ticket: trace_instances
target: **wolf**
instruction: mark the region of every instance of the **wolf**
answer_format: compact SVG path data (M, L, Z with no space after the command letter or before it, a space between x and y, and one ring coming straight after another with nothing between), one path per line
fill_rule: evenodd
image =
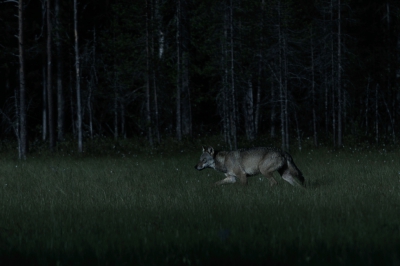
M211 147L202 146L203 150L198 163L195 167L198 171L208 168L212 168L225 174L226 177L222 180L215 183L215 186L232 183L235 183L238 179L242 185L247 185L248 181L246 177L262 173L261 174L267 177L271 187L277 184L277 182L273 176L273 171L278 171L282 178L293 186L299 186L305 188L305 179L302 173L295 164L290 154L279 149L271 147L258 147L245 149L241 149L233 151L216 151Z

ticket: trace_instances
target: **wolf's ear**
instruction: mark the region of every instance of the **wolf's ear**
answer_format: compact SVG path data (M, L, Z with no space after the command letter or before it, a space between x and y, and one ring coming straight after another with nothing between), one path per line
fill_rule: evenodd
M211 155L212 155L214 154L214 150L211 146L207 148L207 152Z
M204 153L207 149L205 146L202 146L202 150Z

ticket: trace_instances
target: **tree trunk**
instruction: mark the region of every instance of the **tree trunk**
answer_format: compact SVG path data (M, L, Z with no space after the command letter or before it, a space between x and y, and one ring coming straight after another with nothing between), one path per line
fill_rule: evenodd
M333 0L331 0L330 6L331 20L331 70L331 78L332 98L332 133L333 145L335 148L336 144L336 110L335 95L334 84L335 86L334 65L334 43L333 22Z
M89 118L89 130L90 138L93 139L93 120L92 103L93 88L92 90L93 83L92 85L90 81L88 88L87 105Z
M47 87L48 107L48 111L49 143L49 147L51 151L54 151L56 141L55 137L54 116L53 96L52 83L52 47L51 49L52 43L52 36L51 38L52 32L51 12L50 5L50 0L47 0L47 57Z
M387 32L386 36L387 52L386 50L387 58L387 84L388 96L391 97L392 107L392 111L387 104L385 98L384 100L391 124L391 130L392 140L394 144L396 140L395 129L395 122L397 111L396 105L397 99L397 90L392 88L398 86L396 80L398 77L398 53L400 46L398 46L398 34L399 32L396 26L399 23L393 23L391 14L390 1L387 1L386 5L386 22ZM395 11L398 17L398 12ZM397 43L392 40L397 40ZM396 17L396 15L393 16ZM396 19L393 20L396 21Z
M164 0L155 0L155 6L156 10L155 11L156 15L156 19L158 36L158 55L159 59L161 59L163 58L164 50L164 32L162 31L161 24L162 19L160 16L160 7L159 3L160 1L162 2Z
M25 160L28 146L27 143L27 130L26 111L25 94L26 90L25 83L25 73L24 42L24 35L23 30L24 26L23 22L24 18L23 9L23 0L18 0L18 12L19 32L18 36L19 44L19 66L20 64L19 73L19 79L20 77L19 84L19 116L16 117L19 118L20 123L19 128L20 128L19 133L19 159ZM17 102L18 97L15 101Z
M232 143L233 149L237 150L237 132L236 123L237 119L236 112L236 102L235 81L234 59L234 39L233 18L233 5L232 0L230 0L230 12L229 17L230 39L230 60L231 66L230 64L231 92L231 96L230 94L231 102L231 108L230 112L231 120L230 118L231 125L231 129Z
M255 136L257 136L259 131L260 115L260 111L261 93L261 89L262 71L262 66L261 68L262 62L262 56L260 55L259 67L258 74L258 80L256 98L256 103L254 120L254 124Z
M14 90L14 103L15 117L14 121L10 118L6 118L10 123L17 139L18 147L18 151L20 152L19 146L20 147L19 123L20 115L19 117L19 112L20 112L18 103L19 99L19 88L16 87ZM10 85L9 76L9 72L6 70L5 91L10 91ZM4 117L4 113L3 112L0 108L0 113L2 113Z
M151 6L149 2L151 0L146 0L146 89L145 93L146 101L146 119L147 137L149 142L151 146L153 146L152 125L151 113L151 109L150 102L151 102L150 95L151 85L150 81L151 73L151 61L150 46L151 42L150 37L150 30L151 32L150 26L151 10Z
M58 140L61 141L64 139L64 105L63 84L63 71L62 50L62 46L60 31L61 31L60 12L60 0L56 0L55 5L56 31L56 46L57 68L57 118Z
M276 130L275 126L276 122L276 101L275 90L273 78L271 75L271 114L270 121L271 121L270 136L273 138L277 137L276 136Z
M259 134L260 112L261 92L262 87L261 84L263 80L263 53L265 48L264 45L264 34L265 12L265 0L261 0L261 17L259 25L260 31L259 41L260 41L258 54L259 52L258 73L258 79L257 86L256 99L256 103L254 119L254 123L255 137Z
M154 113L155 127L154 125L156 140L157 138L157 143L160 143L161 141L159 127L159 115L158 96L156 80L156 76L154 72L154 79L153 77L154 83L153 89L154 91Z
M338 0L338 50L338 79L337 83L338 83L337 87L338 93L338 146L342 148L342 106L343 102L342 98L341 77L341 70L342 66L341 59L341 2L342 1Z
M228 15L226 11L226 5L224 2L224 10L223 33L223 38L221 41L221 58L222 72L223 70L222 77L222 98L221 103L222 101L223 116L222 114L223 120L223 124L224 140L229 146L232 150L232 145L230 135L230 126L229 128L230 123L229 110L230 103L228 95L229 95L228 90L229 85L228 82L228 24Z
M47 94L46 73L46 69L45 65L43 65L43 69L42 71L43 75L43 79L42 98L42 140L45 141L47 137Z
M72 133L75 138L76 136L76 122L75 115L76 113L74 107L74 98L73 83L73 79L72 70L70 67L69 72L69 87L68 85L69 91L69 102L70 114L72 129ZM72 62L71 65L72 67Z
M18 145L18 149L19 159L24 159L20 157L21 153L21 144L20 125L21 120L20 117L20 94L20 88L15 88L14 92L14 96L15 102L14 100L15 108L15 117L16 117L15 121L15 125L14 129L17 139Z
M119 125L118 116L118 110L119 106L118 103L119 99L118 82L118 74L115 69L114 76L114 100L113 104L114 118L114 140L117 140L119 135L119 128L118 123Z
M285 60L285 56L284 39L281 27L281 3L279 0L278 5L278 33L279 65L279 97L280 107L281 129L281 137L282 141L281 145L283 150L287 150L287 140L286 125L287 113L285 109L286 105L286 99L285 95L286 91L286 87Z
M336 147L336 110L335 105L336 107L335 100L335 92L333 86L332 88L332 100L331 98L332 104L332 126L333 142L333 146Z
M161 24L160 26L161 21L159 9L159 0L154 0L154 11L153 24L156 27L152 30L152 55L153 63L152 76L153 84L154 106L154 133L158 144L161 142L159 124L159 116L158 95L159 73L160 69L159 67L163 52L162 51L163 42L162 38ZM157 56L157 51L156 46L157 42L159 46L158 49L158 59ZM153 36L154 31L156 36Z
M286 150L285 124L284 99L284 90L283 79L282 52L282 48L283 47L279 47L279 91L280 95L279 96L280 108L281 128L282 150ZM280 46L281 46L281 40L280 42Z
M390 123L390 127L392 132L391 131L393 143L395 142L395 137L394 124L394 120L388 104L387 103L385 99L385 97L383 97L383 101L386 108L386 112L387 111Z
M326 71L324 74L325 92L325 134L328 134L329 123L328 114L328 106L329 101L328 96L329 92L328 79Z
M375 139L377 144L379 141L379 117L378 106L379 108L378 101L378 90L379 84L377 84L375 90Z
M96 72L95 68L96 56L96 48L95 50L96 44L96 32L94 28L93 33L93 35L92 60L90 71L90 78L88 82L88 89L87 104L89 119L89 130L90 138L93 139L93 108L92 103L93 99L93 91L95 86L96 80Z
M313 126L314 146L318 147L317 130L317 124L316 112L315 89L315 77L314 58L314 54L313 37L313 33L311 28L311 77L312 75L311 86L312 106Z
M395 145L397 141L395 133L396 131L396 122L397 116L398 114L396 110L397 110L398 99L400 98L400 93L399 91L395 91L394 94L394 96L392 100L392 104L393 118L393 125L394 125L392 130L393 134L393 142Z
M296 124L297 137L298 141L298 148L301 152L302 149L301 134L299 126L297 112L294 112L294 113Z
M181 121L182 123L182 134L184 135L191 136L192 134L191 108L190 92L189 81L189 52L187 51L187 47L183 49L185 50L182 54L182 92L181 102L182 104L182 109L181 107L182 117ZM185 40L186 45L183 45L183 47L187 46L187 40ZM187 38L182 38L185 39Z
M369 125L368 119L369 121L368 117L369 109L369 89L370 81L370 77L368 77L366 92L365 109L365 126L366 130L365 131L365 135L369 134L368 133Z
M83 149L83 144L82 123L82 119L81 100L80 79L80 69L79 56L78 35L78 29L77 4L77 0L74 0L74 24L75 46L75 59L76 81L76 93L77 97L76 102L77 110L77 120L78 142L78 152L82 153Z
M232 0L223 3L224 12L223 27L223 38L221 38L221 61L222 79L221 104L223 123L224 139L231 149L237 149L237 132L236 134L237 126L237 115L236 102L235 79L234 54L234 36L233 13L233 5Z
M245 123L246 135L248 140L254 140L255 136L254 112L254 108L253 101L254 103L253 94L253 88L251 78L249 78L248 81L248 87L247 87L245 99L244 103L245 115Z
M190 35L189 37L190 29L189 31L190 26L188 12L187 1L180 1L180 5L179 9L180 13L180 32L181 66L181 114L182 116L181 121L181 125L182 135L191 136L192 132L191 104L190 93L189 67L190 61L189 49L189 45Z
M89 130L90 138L93 139L93 108L92 104L93 92L93 85L94 87L93 81L91 76L91 80L88 83L88 91L87 100L87 104L89 119Z
M125 105L124 100L121 99L120 102L120 112L121 128L121 134L124 139L126 139L126 134L125 117Z
M288 89L288 70L287 45L287 41L285 35L283 39L283 43L284 69L284 97L285 97L284 101L285 107L284 106L285 118L285 135L286 149L288 152L290 148L289 145L289 119L288 102L289 98Z
M182 141L182 129L181 124L182 126L181 115L181 84L182 80L181 73L181 60L182 56L181 41L181 0L177 0L177 8L176 12L177 12L176 16L177 26L176 40L177 44L177 65L176 98L176 132L178 141Z

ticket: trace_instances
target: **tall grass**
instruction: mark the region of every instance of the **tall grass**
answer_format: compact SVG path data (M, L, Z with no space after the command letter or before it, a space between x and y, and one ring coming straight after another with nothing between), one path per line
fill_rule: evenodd
M261 176L250 177L247 188L235 184L214 188L211 184L223 178L222 174L209 169L199 172L194 169L200 154L183 150L153 154L122 153L111 156L68 156L62 153L53 156L38 155L22 162L6 156L0 159L0 262L6 263L17 259L23 263L50 264L116 264L157 265L170 264L207 265L214 262L237 264L245 263L262 264L317 265L323 264L373 265L380 263L399 265L400 258L400 152L382 150L350 150L333 151L321 149L292 153L297 166L304 172L308 187L306 191L290 186L277 175L278 186L270 188L268 181Z

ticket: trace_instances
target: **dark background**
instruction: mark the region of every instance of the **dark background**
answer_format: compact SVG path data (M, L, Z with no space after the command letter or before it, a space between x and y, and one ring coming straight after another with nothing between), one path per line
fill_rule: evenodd
M393 143L398 139L399 95L400 1L360 0L338 0L314 1L266 0L248 1L174 0L100 1L78 0L78 24L83 125L84 139L99 137L122 138L142 137L154 143L173 137L179 140L204 135L223 135L230 146L236 146L237 139L254 139L261 136L294 139L312 139L315 145L323 144L340 146L355 140L373 143ZM42 97L47 70L46 27L46 1L24 1L27 125L27 136L30 143L48 139L48 133L43 135L43 109L55 115L54 127L57 133L57 62L62 64L63 132L57 141L73 140L77 137L73 13L73 1L60 1L60 13L58 27L55 20L55 1L51 1L52 33L52 84L54 108L49 110ZM16 140L15 127L18 120L15 103L19 86L18 39L18 10L15 2L1 1L0 6L0 100L1 120L0 137L4 140ZM90 110L93 126L90 130ZM61 52L57 53L57 45L61 46ZM288 143L282 143L283 148L288 148ZM340 24L340 43L338 37Z

